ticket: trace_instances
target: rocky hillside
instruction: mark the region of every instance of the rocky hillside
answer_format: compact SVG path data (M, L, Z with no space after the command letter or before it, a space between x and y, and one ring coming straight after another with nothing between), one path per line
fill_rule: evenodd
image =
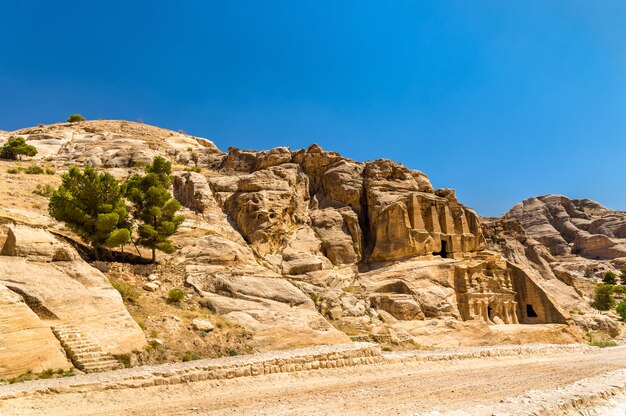
M499 219L483 219L483 226L489 247L501 253L506 259L523 268L529 273L539 275L548 282L560 281L567 284L568 290L564 292L560 285L558 291L561 305L575 312L582 304L591 302L594 288L606 271L612 271L619 275L619 270L626 265L626 212L613 211L590 199L570 199L561 195L546 195L528 199L516 205ZM604 313L604 318L595 317L596 322L584 322L588 318L574 312L572 318L585 328L608 328L613 326L612 320L616 318L612 313ZM618 329L612 328L608 331L615 334Z
M474 211L458 202L452 189L434 189L425 174L389 160L358 162L312 144L308 149L292 150L284 147L261 151L234 149L222 152L210 141L141 124L122 121L92 121L38 127L0 135L0 144L11 135L20 134L40 151L33 162L54 168L57 174L33 177L15 172L17 162L0 162L0 217L7 237L20 227L34 228L33 233L52 232L81 248L76 237L46 215L46 198L32 194L44 182L58 184L58 174L72 164L92 164L123 179L160 154L175 163L173 194L184 206L185 221L173 240L179 249L174 255L161 255L158 266L140 265L140 251L121 263L120 253L110 253L108 261L83 265L88 268L98 267L122 291L130 314L144 331L146 349L133 344L117 350L102 340L98 346L111 353L130 354L133 362L173 361L188 357L243 353L368 339L396 348L531 342L571 342L583 340L586 332L599 330L617 337L620 328L609 316L596 314L573 282L558 274L552 262L554 255L513 217L483 223ZM9 249L0 256L0 289L6 287L8 304L45 305L58 302L39 293L40 272L20 279L19 291L11 289L13 253ZM97 341L100 325L87 325L79 308L76 316L60 318L54 323L47 316L31 315L43 332L59 323L76 325ZM183 288L188 295L180 306L165 303L170 288ZM70 309L74 302L59 284L59 297ZM112 315L98 317L114 326L127 321ZM576 219L577 229L591 233L593 220L590 210L589 227ZM40 266L58 270L57 264L47 257ZM620 226L606 225L614 234L610 239L619 239ZM28 254L22 261L27 266L41 261ZM8 323L0 333L21 328L19 324ZM45 342L63 351L50 335ZM67 271L66 280L82 280ZM67 251L75 260L78 256L71 246ZM120 305L120 297L113 296L112 304ZM112 288L100 278L99 287ZM138 296L127 296L130 289L138 291Z
M552 255L559 256L574 254L586 258L598 260L617 260L613 263L626 263L626 212L620 212L609 210L598 203L588 199L570 199L561 195L548 195L528 199L514 206L504 217L517 219L529 235L546 246Z

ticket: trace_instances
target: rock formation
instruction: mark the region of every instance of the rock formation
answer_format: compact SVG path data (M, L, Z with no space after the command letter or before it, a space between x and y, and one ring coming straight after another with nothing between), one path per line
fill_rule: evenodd
M570 254L576 254L586 258L595 259L614 259L622 257L626 258L626 214L609 210L596 202L588 199L575 199L571 200L561 195L548 195L528 199L514 206L504 217L517 219L531 237L545 245L554 256Z
M582 340L583 331L601 330L616 336L619 331L610 316L594 314L564 263L555 264L556 257L575 253L617 261L623 256L624 218L588 200L570 201L563 197L541 197L522 203L501 219L484 220L457 200L453 189L434 189L426 175L386 159L359 163L315 146L295 151L283 147L262 151L230 149L225 154L207 141L137 123L101 121L48 126L17 131L40 150L39 157L63 167L72 164L93 164L123 179L158 154L175 162L173 194L184 206L186 219L173 240L180 250L161 259L183 270L185 283L195 291L197 308L206 308L244 326L256 351L345 342L350 338L394 343L448 346L512 342L569 342ZM81 260L73 249L44 230L10 226L0 260L0 291L26 327L35 327L49 361L62 360L61 348L47 329L52 321L74 325L94 338L105 352L121 353L141 346L145 339L124 308L121 299L102 274Z
M543 276L530 274L495 253L487 251L479 217L471 210L458 202L452 190L442 189L435 191L425 175L388 160L359 163L313 145L305 150L291 151L283 147L261 152L231 148L209 176L188 172L176 172L174 192L182 203L221 230L213 239L227 237L229 247L204 260L207 265L189 264L186 280L203 295L203 304L240 322L259 334L267 329L267 316L280 317L280 323L272 322L273 332L281 325L290 329L281 333L306 334L285 311L302 318L315 310L339 328L349 328L349 333L399 341L411 338L402 322L424 322L429 319L450 319L495 324L568 323L568 315L542 287ZM317 330L326 327L324 338L339 339L332 328L319 319ZM237 251L246 251L246 261ZM224 263L224 252L232 253ZM275 336L272 346L281 345ZM308 334L310 340L321 338ZM270 346L265 340L258 345Z
M66 324L71 324L96 340L97 346L110 354L123 354L145 346L144 335L125 309L120 295L110 284L104 275L84 262L70 245L56 238L46 230L18 225L10 225L0 257L0 293L2 297L3 318L0 327L2 334L0 353L0 377L11 376L30 370L37 371L70 367L66 354L53 333L53 328Z
M574 322L586 332L600 331L616 337L620 330L610 313L600 314L590 306L595 282L599 282L604 271L620 269L626 263L624 229L626 225L626 213L612 211L589 199L570 199L561 195L547 195L528 199L516 205L499 219L483 219L484 234L490 248L499 252L517 268L532 276L545 292L555 299L560 307L567 311Z

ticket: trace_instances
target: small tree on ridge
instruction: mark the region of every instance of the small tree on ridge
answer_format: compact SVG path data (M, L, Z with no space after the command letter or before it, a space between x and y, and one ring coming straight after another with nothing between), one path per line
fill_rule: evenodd
M124 186L124 192L127 198L131 202L133 217L140 221L137 231L139 237L137 243L152 250L152 263L156 262L156 249L171 254L175 249L168 237L175 233L178 227L184 221L184 216L175 214L181 207L180 203L168 192L172 182L171 176L171 163L162 157L158 156L145 169L146 175L136 174L130 177Z
M72 123L78 122L85 121L85 118L80 114L75 113L75 114L70 115L70 116L67 120L67 122Z
M65 223L68 228L73 231L86 243L90 244L94 251L96 260L99 260L99 247L115 247L125 245L130 239L130 230L124 227L127 223L128 212L124 201L119 183L110 173L99 173L92 167L88 166L82 171L73 165L66 174L62 174L62 183L56 191L54 191L49 201L49 212L52 217Z
M21 160L21 156L27 156L31 157L37 155L37 150L34 146L27 144L25 139L20 136L15 136L9 138L6 144L0 148L0 158L4 159L17 160L15 159Z

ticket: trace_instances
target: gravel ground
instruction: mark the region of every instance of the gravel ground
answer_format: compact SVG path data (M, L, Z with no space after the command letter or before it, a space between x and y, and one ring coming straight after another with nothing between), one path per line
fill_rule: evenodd
M626 368L626 349L622 347L602 349L584 347L565 349L555 347L533 346L520 350L518 346L471 349L456 351L414 353L420 355L440 356L436 361L406 360L407 353L391 353L387 364L366 365L336 369L273 374L222 380L128 389L106 390L99 389L84 393L35 394L4 400L0 405L0 414L5 415L163 415L338 415L406 415L446 413L451 414L492 415L496 408L504 406L522 411L530 403L549 403L550 397L559 400L588 391L600 391L609 384L620 385L622 373L608 373ZM581 379L603 377L581 385L572 390L562 390ZM479 359L468 358L468 353L484 357ZM405 362L393 362L399 356L404 356Z

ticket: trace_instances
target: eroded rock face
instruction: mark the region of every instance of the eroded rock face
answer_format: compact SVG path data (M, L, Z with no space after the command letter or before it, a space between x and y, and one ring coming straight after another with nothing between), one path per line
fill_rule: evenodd
M484 242L476 213L459 204L451 190L434 191L427 177L422 173L388 160L360 163L342 157L336 153L325 151L313 144L309 149L292 152L285 147L259 152L231 148L218 169L223 175L208 177L208 183L214 195L238 230L258 254L287 274L293 274L289 265L283 267L275 257L287 252L289 259L283 258L283 262L294 262L293 236L296 231L305 228L314 230L319 248L302 250L311 255L328 259L333 266L356 264L362 261L377 262L417 255L455 256L484 249ZM198 211L206 198L203 185L193 186L195 196L191 195L190 181L200 184L201 180L186 172L177 178L174 192L180 195L186 206Z
M623 264L625 240L620 237L621 229L626 222L626 215L620 212L611 211L596 202L586 199L572 200L560 195L549 195L529 199L515 206L499 219L483 220L484 233L490 248L500 252L511 264L512 273L525 273L561 308L561 314L569 318L584 332L603 332L612 337L619 335L619 328L611 317L598 314L591 306L596 283L601 281L603 273L610 270L616 272Z
M145 339L142 331L128 313L119 294L110 284L104 275L84 262L70 245L57 239L45 230L18 225L9 227L8 236L0 256L0 292L5 294L3 304L17 317L21 316L25 323L19 325L20 330L28 329L34 338L29 343L26 331L23 339L14 335L3 337L3 345L11 351L22 351L26 357L35 351L48 352L39 359L33 359L34 367L55 363L60 365L45 368L67 368L66 362L59 362L57 351L60 347L51 330L51 326L71 323L95 339L106 352L118 354L128 353L145 345ZM0 358L0 362L6 365L5 374L13 374L26 364L17 359L14 366Z
M55 238L49 233L42 229L24 226L16 225L9 228L7 237L0 255L5 256L27 257L31 260L44 262L53 261L71 261L76 260L76 253L70 248Z
M258 270L258 274L254 275L254 270L248 269L248 275L234 275L223 269L209 266L188 266L186 273L186 281L202 295L201 304L215 312L241 324L253 335L255 349L265 351L280 348L292 348L305 345L349 342L349 337L334 328L318 313L312 300L286 280L271 272Z
M72 366L65 356L65 352L49 328L24 301L21 295L0 284L0 315L4 317L0 321L0 335L2 344L4 348L0 348L0 378L12 377L29 371L40 372L49 369L68 369Z
M506 260L494 253L487 252L479 217L457 201L454 191L447 189L434 190L425 175L388 160L359 163L313 146L292 153L287 147L258 152L231 148L219 166L217 173L207 177L187 172L176 174L175 191L185 206L205 216L222 210L229 219L221 224L223 231L229 226L246 241L218 242L213 235L209 246L197 237L187 239L183 251L189 265L187 281L204 295L206 305L229 315L245 326L269 331L267 317L282 309L281 328L297 333L304 330L297 322L305 311L315 311L328 320L382 337L391 337L390 325L434 319L472 320L491 325L526 323L566 323L568 315L550 294L568 286L572 303L581 301L575 290L557 278L548 265L551 256L538 241L535 246L513 239L519 245L511 249ZM278 296L277 291L304 293L307 302ZM244 251L249 246L257 262L240 261L238 251ZM525 272L536 263L545 266L545 273ZM284 304L293 306L289 316L285 315ZM210 254L206 260L202 258L202 250ZM394 339L410 336L394 333ZM276 286L281 279L289 285Z
M225 203L225 209L236 224L247 242L261 254L268 254L277 252L294 225L305 223L308 199L308 184L307 177L299 171L297 165L287 164L258 171L246 176L241 177L237 184L236 190Z
M65 165L90 165L103 168L125 168L148 165L156 155L167 157L177 163L196 166L212 166L220 162L225 155L210 141L135 122L98 120L78 123L63 123L19 130L8 134L0 134L0 146L12 135L19 135L25 138L29 144L35 146L38 151L36 159L43 159Z
M440 190L432 193L432 187L426 178L418 172L413 172L393 162L385 160L379 160L366 165L365 178L365 188L367 197L372 249L370 261L381 261L415 255L437 254L444 257L462 253L479 251L485 247L478 219L475 213L459 204L452 190Z
M526 200L512 208L505 216L517 219L529 235L546 246L553 255L577 254L583 257L594 259L611 259L626 257L626 214L611 211L590 200L571 200L564 196L558 195L546 195Z
M548 221L535 220L543 240L534 239L513 217L487 223L484 232L477 214L458 202L452 189L434 190L425 174L385 159L360 163L314 146L296 151L283 147L262 151L231 149L225 154L209 142L135 123L108 125L89 121L86 125L24 130L23 135L41 135L53 158L61 163L98 164L121 179L150 152L168 157L181 170L174 173L173 195L181 201L186 219L172 239L179 250L163 259L185 270L185 280L202 298L201 305L242 324L253 348L259 351L348 341L348 336L392 343L416 342L443 346L442 333L456 345L487 343L491 340L514 342L529 338L516 338L516 331L505 331L496 336L498 324L559 323L549 331L569 331L567 339L581 335L570 318L577 305L589 302L573 284L571 267L553 267L555 257L545 246L567 253L573 243L552 225L555 216L543 201L534 209ZM5 264L32 277L22 279L30 289L25 294L42 301L52 319L67 319L71 299L64 295L55 300L32 276L50 275L50 290L76 294L87 300L78 310L85 315L94 315L93 305L112 312L108 319L124 321L117 299L104 286L101 276L71 254L58 252L42 235L22 244L16 229L16 244L9 243ZM620 238L620 222L590 202L578 202L589 216L602 216L603 220L588 224L565 208L574 227L594 235L596 229L608 239ZM604 250L605 239L585 239L587 250ZM201 173L186 171L176 163L203 167ZM610 328L595 318L586 327ZM18 254L23 246L33 259L26 261ZM91 326L106 335L109 328ZM114 342L102 334L102 344ZM101 302L91 299L95 292Z

